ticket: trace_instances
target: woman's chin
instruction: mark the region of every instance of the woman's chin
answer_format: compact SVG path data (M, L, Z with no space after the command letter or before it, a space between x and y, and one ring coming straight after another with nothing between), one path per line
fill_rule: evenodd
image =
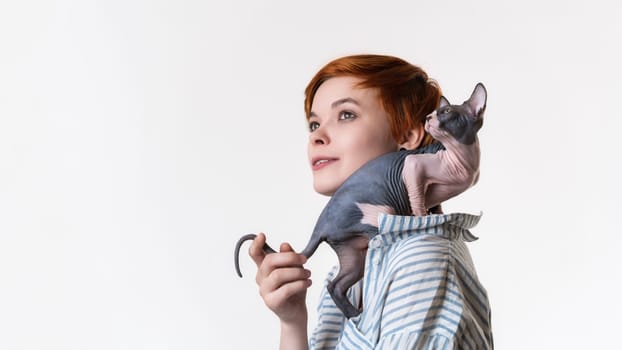
M314 182L314 190L318 193L322 195L328 196L332 196L335 192L337 189L339 187L331 184L326 184L322 183Z

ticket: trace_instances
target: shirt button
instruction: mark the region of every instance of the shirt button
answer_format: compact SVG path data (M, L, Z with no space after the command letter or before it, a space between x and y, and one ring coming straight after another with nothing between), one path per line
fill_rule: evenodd
M374 256L373 260L372 258L372 263L375 265L379 265L381 261L381 260L380 256Z
M381 245L380 241L376 240L373 240L370 242L370 246L372 249L376 249L380 247Z

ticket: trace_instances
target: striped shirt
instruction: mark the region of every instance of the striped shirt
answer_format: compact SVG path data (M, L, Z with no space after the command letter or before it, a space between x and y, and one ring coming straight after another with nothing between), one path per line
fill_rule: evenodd
M468 231L478 223L480 216L458 213L418 217L380 214L378 220L380 233L369 241L363 279L349 289L348 296L353 305L363 305L361 315L346 320L324 287L321 293L318 314L318 323L309 340L309 349L493 349L490 309L486 291L478 280L466 243L477 239ZM328 275L326 283L333 279L337 271L337 266Z

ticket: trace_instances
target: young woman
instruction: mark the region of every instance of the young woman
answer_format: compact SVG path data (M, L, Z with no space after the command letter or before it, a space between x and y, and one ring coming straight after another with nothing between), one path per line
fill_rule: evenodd
M278 253L265 255L262 249L267 237L261 233L253 242L248 252L258 267L256 281L265 304L279 317L281 324L280 349L383 349L464 348L483 349L492 348L489 305L486 292L478 280L465 242L474 239L467 230L476 224L478 217L465 214L436 215L433 220L412 216L404 217L380 213L378 220L379 234L370 241L366 256L365 277L348 291L351 302L364 310L360 315L349 319L345 319L324 288L318 309L319 323L309 340L307 333L306 289L311 285L310 271L302 267L307 258L294 252L289 243L282 243ZM309 127L308 158L313 174L313 185L316 192L329 196L356 170L367 162L385 153L424 146L434 141L424 130L425 117L437 107L441 94L438 85L420 68L396 57L376 55L359 55L339 58L329 63L318 72L306 88L305 111ZM327 276L327 282L335 276L336 269Z

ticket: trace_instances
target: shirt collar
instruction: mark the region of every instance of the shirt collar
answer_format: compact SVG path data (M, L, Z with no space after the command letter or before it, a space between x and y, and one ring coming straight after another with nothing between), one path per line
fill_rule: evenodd
M433 235L452 240L460 239L469 242L479 239L468 230L477 225L482 215L481 211L479 215L475 215L463 213L438 214L434 214L423 216L407 216L391 215L382 213L378 215L378 234L370 240L369 245L372 249L391 244L406 237L414 235Z

